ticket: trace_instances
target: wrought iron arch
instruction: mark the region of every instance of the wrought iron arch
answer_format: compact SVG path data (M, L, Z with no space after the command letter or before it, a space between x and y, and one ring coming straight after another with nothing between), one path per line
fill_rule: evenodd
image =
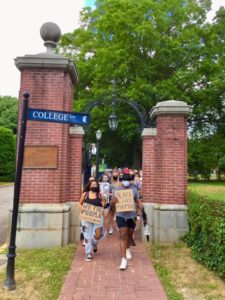
M148 125L148 120L145 108L142 105L135 101L129 101L124 99L120 99L116 98L118 99L106 100L95 100L89 101L85 108L85 112L88 113L90 113L93 108L103 106L110 106L115 107L116 104L124 103L130 106L136 113L140 121L141 128L142 130L146 127L150 127L149 123Z
M104 99L98 100L92 100L88 102L84 110L85 113L90 113L93 108L97 107L106 106L110 106L113 108L121 103L129 105L135 112L137 117L139 118L140 124L140 128L141 132L144 128L153 127L155 127L154 120L149 122L145 108L142 105L135 101L129 101L125 99L111 97L113 98L110 100L107 99L103 100ZM86 139L84 139L83 152L84 181L84 185L87 183L91 173L90 174L91 163L90 165L91 158L90 153L86 150L87 145L86 143ZM89 128L85 126L84 128L85 132L86 134Z

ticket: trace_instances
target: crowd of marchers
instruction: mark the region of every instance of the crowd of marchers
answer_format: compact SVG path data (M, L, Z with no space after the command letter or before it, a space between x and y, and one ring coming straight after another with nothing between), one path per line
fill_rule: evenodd
M143 220L144 226L148 226L147 217L145 213L142 198L142 171L135 170L127 168L113 168L115 169L106 171L100 178L90 177L89 181L84 188L79 202L81 214L82 214L84 203L90 204L96 206L102 207L102 214L100 222L96 223L81 219L81 229L84 240L82 241L85 248L85 259L87 262L91 262L94 254L98 251L98 244L100 240L110 235L112 235L115 230L119 230L119 245L121 257L120 270L125 270L128 265L128 260L132 259L131 246L135 246L134 232L136 227L137 221ZM128 211L120 211L117 207L120 200L117 196L122 192L127 192L131 196L132 208Z

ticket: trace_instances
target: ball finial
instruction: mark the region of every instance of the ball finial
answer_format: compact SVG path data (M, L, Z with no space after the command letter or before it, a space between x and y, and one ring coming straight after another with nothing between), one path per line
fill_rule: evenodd
M44 44L47 48L47 52L49 52L53 53L54 48L56 47L58 42L60 39L61 35L61 31L58 25L52 22L47 22L43 24L40 29L40 34L43 40L44 40Z

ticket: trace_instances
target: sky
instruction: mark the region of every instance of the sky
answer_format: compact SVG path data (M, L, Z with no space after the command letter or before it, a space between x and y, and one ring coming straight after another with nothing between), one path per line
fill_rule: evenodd
M92 6L95 0L65 0L61 1L51 0L40 0L36 1L26 0L21 0L17 1L13 0L1 0L0 23L0 35L1 39L0 58L0 96L6 96L6 95L18 97L20 82L20 72L16 67L14 63L14 59L19 56L23 56L27 54L35 54L45 52L45 48L39 32L43 23L48 22L54 22L61 28L62 34L73 31L74 29L79 27L79 13L84 6ZM225 6L225 0L213 0L212 11L208 17L209 20L211 20L216 10L221 6Z

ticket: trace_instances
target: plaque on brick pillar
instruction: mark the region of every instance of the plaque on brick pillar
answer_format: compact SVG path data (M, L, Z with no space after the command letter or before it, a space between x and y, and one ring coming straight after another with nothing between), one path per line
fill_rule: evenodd
M49 168L53 169L57 168L58 151L58 147L56 146L25 146L24 161L23 168L27 169L38 168L44 168L42 169Z

